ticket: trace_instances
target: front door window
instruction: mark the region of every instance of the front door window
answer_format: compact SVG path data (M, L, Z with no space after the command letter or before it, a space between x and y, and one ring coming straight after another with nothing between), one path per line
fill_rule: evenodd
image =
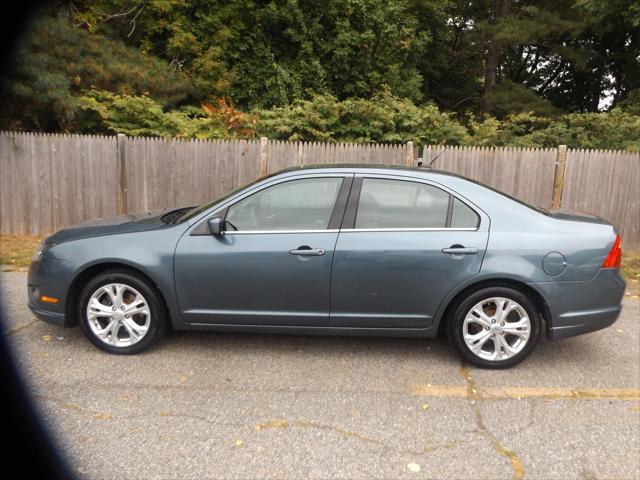
M340 187L343 179L338 177L317 178L294 180L278 184L264 189L236 203L229 208L226 219L238 231L269 231L322 230L327 229Z

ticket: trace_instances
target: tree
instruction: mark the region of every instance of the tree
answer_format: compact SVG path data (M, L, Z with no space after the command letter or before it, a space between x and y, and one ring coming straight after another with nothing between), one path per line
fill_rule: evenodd
M502 95L503 99L509 95L526 99L528 90L545 99L560 110L581 112L594 111L612 107L638 86L640 79L640 19L640 7L633 0L616 0L612 2L601 0L538 0L534 1L514 1L509 14L496 24L496 34L502 45L502 60L498 66L498 80L494 90L500 90L502 82L508 89ZM502 116L511 111L507 103L500 113L500 106L494 104L494 112ZM486 23L480 22L478 26L479 33L487 28ZM515 100L514 104L521 104L522 100ZM610 96L610 102L604 102Z
M352 97L369 97L387 86L393 94L420 102L423 98L423 78L420 69L435 28L440 26L446 15L442 3L434 0L328 0L323 2L283 0L268 2L254 0L178 2L130 2L123 0L106 0L98 2L78 1L73 3L75 20L89 30L116 38L145 52L159 56L189 77L195 87L195 101L225 96L244 108L284 105L300 98L309 98L315 94L330 93L341 99Z
M487 42L487 52L485 65L484 86L484 91L482 103L482 111L487 114L493 113L492 94L497 82L497 73L499 58L501 54L501 46L498 33L494 30L490 35ZM511 0L494 0L494 6L490 24L494 27L498 24L508 15L511 5Z
M376 133L377 123L367 132L362 119L353 124L355 112L371 111L376 123L399 117L378 117L378 104L393 110L399 105L424 119L423 114L433 108L472 129L479 115L491 114L487 127L521 115L555 120L567 113L586 113L617 108L629 115L637 111L640 76L640 5L634 0L332 0L320 2L309 0L170 0L60 0L38 14L16 54L14 68L3 80L4 109L0 115L0 127L54 131L91 131L108 127L81 97L91 97L97 90L121 97L117 101L101 97L101 106L126 113L150 100L159 106L164 120L173 112L187 113L186 122L202 117L204 105L226 105L236 113L260 111L270 123L276 113L289 121L294 112L313 112L315 108L336 108L338 118L349 123L348 138L389 141L399 126L388 124ZM155 125L150 131L170 131ZM227 129L227 135L239 135L238 131ZM317 129L319 136L327 135L327 130Z
M175 105L187 98L191 89L189 81L182 75L173 71L166 63L100 35L92 34L72 26L64 13L46 11L35 18L14 54L13 64L2 80L3 107L0 116L0 129L29 129L43 131L73 130L79 109L78 97L85 89L96 88L132 95L147 93L166 105Z

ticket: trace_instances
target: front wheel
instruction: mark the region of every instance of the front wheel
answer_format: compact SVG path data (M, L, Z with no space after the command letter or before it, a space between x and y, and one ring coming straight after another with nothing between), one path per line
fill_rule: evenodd
M474 292L458 304L448 326L449 337L459 352L469 363L482 368L506 368L516 365L527 357L535 347L541 331L541 317L532 301L520 291L511 288L498 286L485 288Z
M100 274L88 282L80 294L79 315L81 327L86 336L99 348L110 353L123 354L135 354L147 348L164 334L168 323L163 303L156 289L141 277L127 270L112 270Z

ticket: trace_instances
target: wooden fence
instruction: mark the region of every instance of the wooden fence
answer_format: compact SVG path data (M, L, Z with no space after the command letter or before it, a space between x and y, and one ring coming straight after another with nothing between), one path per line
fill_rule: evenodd
M588 150L569 150L565 147L538 149L427 146L421 155L411 142L405 145L357 144L255 140L169 140L154 138L0 132L0 232L7 234L31 234L42 235L87 219L175 206L198 204L215 198L265 174L296 165L351 163L401 165L427 164L437 156L434 168L455 172L480 181L541 207L559 207L595 213L616 225L623 236L625 248L640 248L640 154L622 151Z

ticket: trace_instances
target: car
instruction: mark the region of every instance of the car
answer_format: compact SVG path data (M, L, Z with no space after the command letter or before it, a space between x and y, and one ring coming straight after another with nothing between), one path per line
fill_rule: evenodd
M592 215L539 209L484 185L454 174L423 168L337 165L293 168L270 175L213 202L199 206L94 221L61 230L43 241L35 254L28 275L29 307L40 319L65 328L79 325L90 341L104 351L119 354L139 353L158 340L168 329L428 338L444 331L465 362L484 368L507 368L527 358L542 334L554 340L603 329L617 320L626 284L620 275L621 241L612 225Z

